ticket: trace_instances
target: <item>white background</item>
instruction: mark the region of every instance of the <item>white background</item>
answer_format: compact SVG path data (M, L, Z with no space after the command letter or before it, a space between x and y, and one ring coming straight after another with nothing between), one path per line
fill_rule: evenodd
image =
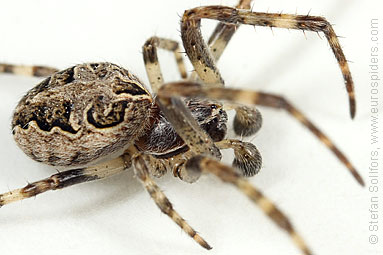
M286 233L282 232L240 193L210 176L205 176L191 186L168 175L157 181L178 211L215 248L207 252L196 244L158 209L130 171L106 180L75 186L64 190L47 193L31 199L5 206L0 211L0 234L1 254L194 254L298 254ZM351 68L355 83L358 108L355 120L349 118L348 102L340 70L326 40L313 33L278 29L241 27L233 39L220 61L219 66L228 86L249 88L279 93L289 99L322 129L352 161L367 181L369 158L369 103L368 63L370 52L369 19L376 18L383 5L378 1L328 0L324 1L304 0L257 0L253 10L261 11L308 14L325 16L333 25L337 34L346 37L340 39L347 58L352 61ZM179 17L185 9L208 4L236 5L236 0L188 1L117 1L1 1L0 12L1 35L0 46L0 62L47 65L63 68L79 63L94 61L110 61L128 68L148 84L141 53L141 47L146 39L153 35L179 40ZM262 108L264 123L262 130L252 140L263 154L264 166L260 174L250 180L285 211L316 254L378 254L377 248L368 243L369 197L367 188L361 188L336 158L302 126L283 112ZM23 154L13 142L10 127L12 112L20 97L42 79L0 74L0 161L0 192L6 192L55 173L55 169L34 162ZM161 53L161 59L166 81L177 80L179 76L171 54ZM202 23L205 37L215 23L211 21ZM224 161L230 163L233 157L227 152Z

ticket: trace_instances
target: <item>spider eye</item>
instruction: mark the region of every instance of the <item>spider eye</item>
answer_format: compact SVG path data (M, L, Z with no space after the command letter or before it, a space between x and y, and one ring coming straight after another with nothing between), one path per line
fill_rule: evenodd
M211 107L210 105L211 109L217 109L218 108L217 105L211 105Z

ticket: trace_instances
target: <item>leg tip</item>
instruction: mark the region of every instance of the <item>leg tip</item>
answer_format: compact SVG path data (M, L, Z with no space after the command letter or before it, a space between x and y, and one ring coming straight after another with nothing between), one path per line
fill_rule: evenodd
M351 119L354 119L356 114L356 104L354 99L350 99L350 113Z
M202 237L197 234L193 237L194 240L204 248L208 250L211 250L212 248Z
M355 176L355 178L359 184L363 187L365 187L365 183L363 179L360 175L356 175L358 176Z

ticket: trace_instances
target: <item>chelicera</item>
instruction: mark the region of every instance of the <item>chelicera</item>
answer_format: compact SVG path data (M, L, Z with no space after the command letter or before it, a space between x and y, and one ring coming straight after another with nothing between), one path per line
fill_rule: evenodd
M304 254L312 254L289 220L277 207L245 178L258 174L262 164L261 155L254 144L236 139L226 138L227 126L227 110L235 110L234 131L238 136L249 136L255 134L262 126L262 117L255 104L285 110L305 126L326 145L347 168L362 186L363 180L343 153L307 118L283 97L267 93L225 88L223 80L215 64L232 36L240 24L298 29L324 33L340 66L349 96L351 117L355 115L355 103L352 77L346 60L332 26L322 17L254 12L249 10L251 1L242 0L235 8L220 6L198 7L185 11L181 21L182 43L195 70L188 78L178 42L158 37L149 38L143 46L144 60L152 91L152 95L137 77L124 68L108 62L79 64L61 71L45 66L20 66L0 63L1 72L47 77L24 96L16 107L12 123L12 132L18 146L30 157L38 162L65 169L49 178L29 184L23 188L0 195L0 206L51 190L59 189L76 184L108 177L129 169L133 170L162 212L166 214L203 248L211 249L209 244L176 212L170 202L152 178L160 177L169 172L184 181L193 183L204 173L214 174L223 181L234 185L260 207L268 217L289 234L293 241ZM157 56L157 48L173 51L183 80L171 83L164 83ZM203 17L220 21L206 45L200 33L200 21ZM222 149L234 149L233 167L220 163Z

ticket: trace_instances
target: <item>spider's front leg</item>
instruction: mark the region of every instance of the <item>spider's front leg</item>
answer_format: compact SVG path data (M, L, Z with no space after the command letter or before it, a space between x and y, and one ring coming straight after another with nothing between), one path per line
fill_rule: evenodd
M42 66L38 66L20 65L8 64L4 63L0 63L0 73L9 73L17 75L33 76L38 77L45 77L49 76L58 71L58 69L52 67Z
M230 41L232 37L237 30L241 24L231 24L223 22L219 22L212 34L209 38L208 43L213 59L217 62ZM252 0L240 0L238 4L234 8L241 9L250 9ZM190 76L190 81L194 81L198 79L198 75L195 70L194 70Z
M209 48L204 41L201 34L200 28L201 18L211 19L230 24L246 24L256 26L264 26L320 32L324 33L335 56L341 69L345 83L349 99L351 117L354 118L356 109L353 80L349 68L348 64L337 37L331 25L326 19L322 17L303 15L279 14L256 12L221 6L206 6L204 7L199 7L185 11L181 21L181 31L183 43L187 54L200 78L204 83L212 86L217 85L223 85L223 80L220 73L216 67L214 58L210 52Z
M178 97L169 90L166 90L167 85L163 85L158 94L158 104L166 117L186 144L187 144L194 155L185 165L185 169L191 172L190 176L198 176L201 172L206 172L214 174L223 181L235 185L243 193L256 203L260 208L273 222L286 231L287 231L292 240L301 251L306 255L312 254L303 240L297 233L288 219L277 207L251 184L237 174L236 170L217 161L220 156L219 150L212 140L198 125L185 105L182 99ZM163 93L165 89L168 94L166 95ZM179 88L176 83L175 87Z
M225 100L239 103L255 105L260 105L284 110L301 123L315 135L347 168L360 185L364 186L364 182L362 178L355 168L343 153L336 147L332 141L295 107L283 97L267 93L236 89L232 89L219 87L211 88L203 86L197 83L185 82L181 82L177 83L169 83L163 86L159 92L159 96L167 98L171 96L194 97L204 97L217 100ZM168 100L164 100L164 102L170 101Z

